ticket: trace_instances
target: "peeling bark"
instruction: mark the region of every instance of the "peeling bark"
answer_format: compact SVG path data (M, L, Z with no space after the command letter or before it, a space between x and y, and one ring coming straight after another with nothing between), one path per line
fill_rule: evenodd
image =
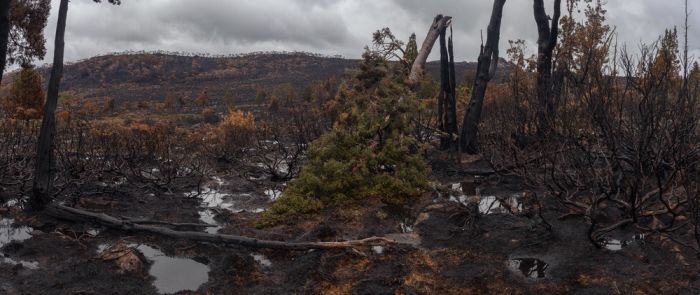
M464 118L460 139L460 147L462 152L473 154L478 152L478 126L480 122L483 104L486 91L489 81L495 76L498 64L500 32L503 8L506 0L495 0L489 24L487 30L487 39L486 44L481 46L480 54L478 59L477 72L472 93L472 97Z
M448 27L451 22L452 17L449 16L437 15L434 20L429 29L426 37L411 68L408 80L409 85L414 85L418 83L423 76L427 59L430 54L435 43L443 30Z

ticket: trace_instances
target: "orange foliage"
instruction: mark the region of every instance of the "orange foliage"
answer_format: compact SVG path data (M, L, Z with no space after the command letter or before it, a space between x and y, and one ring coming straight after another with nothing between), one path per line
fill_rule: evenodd
M257 129L257 125L254 117L252 113L239 111L234 109L230 111L228 115L223 118L221 122L210 131L209 136L211 141L219 144L221 152L228 154L241 152L240 151L244 148L252 143Z
M6 99L4 107L7 112L14 118L25 120L41 118L43 105L45 94L42 88L42 82L41 77L37 71L33 67L27 66L22 69L18 77L12 84L9 97Z

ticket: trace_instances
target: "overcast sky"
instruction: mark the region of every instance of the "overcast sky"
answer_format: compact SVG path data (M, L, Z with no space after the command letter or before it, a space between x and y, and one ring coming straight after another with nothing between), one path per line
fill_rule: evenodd
M371 32L383 27L390 27L397 37L405 40L414 31L421 43L434 16L439 13L454 16L455 52L458 60L475 60L479 46L480 31L486 27L493 1L484 0L203 0L123 0L122 5L96 4L91 0L72 0L69 5L65 56L67 62L106 53L130 50L160 50L197 52L217 54L242 53L257 51L304 51L355 58L360 56L364 46L371 42ZM620 41L635 47L641 41L653 41L667 28L675 25L681 28L683 21L683 0L608 0L608 23L616 27ZM532 51L537 37L531 0L508 0L505 7L502 28L501 47L506 49L508 40L525 39ZM690 0L691 17L690 46L695 56L700 56L700 0ZM58 0L52 0L53 4L48 26L46 30L48 53L44 62L51 62ZM546 0L547 12L551 14L552 0ZM432 59L436 57L434 49Z

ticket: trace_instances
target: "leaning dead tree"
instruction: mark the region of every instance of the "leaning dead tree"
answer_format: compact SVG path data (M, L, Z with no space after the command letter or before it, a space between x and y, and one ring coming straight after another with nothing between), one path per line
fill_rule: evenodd
M414 85L419 82L424 73L426 61L431 52L434 45L443 30L448 27L451 22L452 17L449 16L437 15L434 20L429 29L426 37L421 47L411 68L408 80L410 85Z
M476 153L478 149L477 143L478 131L486 90L489 82L495 75L498 64L500 31L503 8L506 0L495 0L489 24L487 30L487 37L486 44L481 46L480 53L478 59L477 71L473 88L471 101L464 117L460 140L460 147L462 152L471 153Z
M537 43L538 47L537 68L537 97L540 107L537 115L538 123L538 132L541 134L549 129L551 121L555 111L555 105L552 98L552 64L553 52L557 44L559 28L559 21L561 13L561 0L554 0L554 13L550 23L550 19L545 10L543 0L534 0L534 17L537 24L538 32L538 39Z

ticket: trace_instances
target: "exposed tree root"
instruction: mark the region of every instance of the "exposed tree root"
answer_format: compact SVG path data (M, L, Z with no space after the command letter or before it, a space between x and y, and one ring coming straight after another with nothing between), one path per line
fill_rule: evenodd
M161 226L148 225L143 222L134 222L128 219L117 218L103 213L98 213L55 204L49 206L45 209L45 213L50 216L61 219L73 221L94 222L110 228L120 229L127 231L134 231L154 233L173 238L202 242L236 245L254 248L262 248L292 250L327 249L336 249L351 248L359 246L383 245L390 244L397 244L397 241L382 237L372 237L364 239L335 242L289 242L269 240L263 240L241 236L221 234L212 234L190 231L179 231Z

